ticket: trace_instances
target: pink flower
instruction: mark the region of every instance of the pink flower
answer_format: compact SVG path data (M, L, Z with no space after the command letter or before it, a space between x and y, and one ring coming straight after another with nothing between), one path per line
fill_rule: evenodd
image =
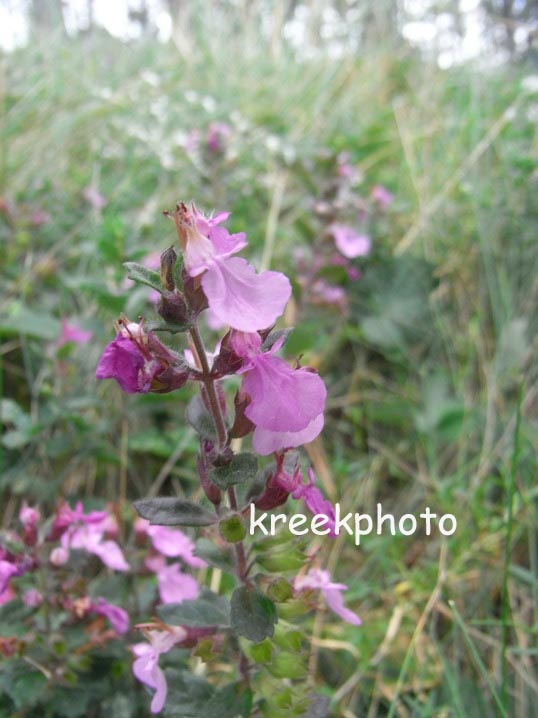
M371 194L371 198L376 202L384 209L391 205L394 200L394 195L382 185L377 185L372 188Z
M173 215L183 252L185 267L192 278L201 275L201 285L215 319L238 330L253 331L271 326L278 316L282 314L291 294L291 285L286 276L278 272L268 271L257 274L244 258L231 257L247 245L244 233L230 235L224 228L217 226L227 218L228 213L221 213L213 218L204 218L193 205L191 213L184 204L178 204Z
M84 344L90 341L93 335L93 332L84 330L75 324L70 324L64 317L61 321L61 333L56 344L58 349L68 343L80 344Z
M337 157L337 172L339 176L353 183L354 183L360 178L360 174L354 166L350 164L349 159L349 153L345 152L341 152Z
M178 564L162 565L156 572L160 599L162 603L180 603L185 600L191 600L197 598L199 593L199 588L195 579L188 574L182 572Z
M152 544L156 551L165 556L172 558L180 558L191 567L198 568L204 567L208 564L202 559L194 556L195 545L188 536L178 529L169 528L164 526L151 525L146 521L147 526L144 530L151 540Z
M144 347L144 339L145 335L140 325L135 323L130 323L119 331L115 339L105 347L97 366L96 379L114 378L125 393L146 393L150 390L152 382L157 374L162 368L158 361L156 361Z
M151 705L151 713L159 713L165 705L167 690L167 685L165 676L158 664L160 655L168 652L177 643L186 638L187 632L181 627L170 627L170 630L162 631L151 630L146 633L150 643L139 643L133 646L132 650L136 658L132 667L135 677L144 684L155 690Z
M347 297L344 289L340 286L332 285L323 278L319 278L312 285L311 290L318 303L338 306L342 311L345 311L347 307Z
M19 514L19 518L24 528L35 528L40 518L40 513L38 508L36 507L33 508L28 506L26 502L24 501L20 510Z
M23 602L26 606L35 608L39 606L43 601L43 597L40 591L34 588L26 590L22 597Z
M370 252L371 244L370 237L357 233L351 226L336 224L331 225L331 233L334 239L337 249L346 257L350 259L366 255Z
M61 546L53 549L50 554L49 559L50 563L58 567L65 564L69 559L69 551Z
M115 339L106 346L99 360L96 372L96 379L114 378L125 393L146 393L151 390L157 393L164 393L183 387L189 376L189 372L178 358L159 341L152 332L145 334L141 324L124 322L117 325L118 333Z
M273 353L281 347L278 342L267 352L261 352L261 337L257 334L246 334L234 332L231 340L232 346L237 355L244 358L243 366L238 373L244 373L241 392L251 398L244 414L256 425L253 436L253 446L258 454L267 455L280 449L295 447L311 441L321 432L324 422L323 414L326 397L326 389L322 380L316 373L305 367L294 369Z
M37 227L41 226L49 222L51 218L51 215L43 209L37 209L31 214L30 219L32 226Z
M330 609L345 621L353 625L361 625L362 622L359 616L349 609L346 608L343 603L342 591L347 589L347 585L332 582L329 572L321 569L311 568L305 576L298 576L294 582L294 587L296 591L312 589L317 589L321 590L324 599Z
M225 145L231 133L231 129L228 124L221 122L216 122L209 125L207 136L207 147L212 152L221 152L225 149Z
M284 504L287 500L288 496L295 490L300 483L302 478L301 470L296 461L291 466L287 465L285 452L276 455L276 467L275 472L270 475L265 485L264 491L254 502L256 507L260 510L270 510Z
M100 597L94 602L92 602L90 610L99 615L106 617L117 634L121 635L127 632L129 627L129 617L126 611L122 608L109 603L104 598Z
M326 527L330 529L329 535L336 536L335 527L335 513L332 504L324 497L319 488L314 485L314 476L312 468L310 466L307 470L308 480L306 485L300 483L293 491L293 498L297 499L302 498L306 506L313 515L323 515L328 517L329 521Z
M60 565L68 559L70 549L84 550L97 556L107 567L119 571L126 571L130 569L118 544L114 541L105 539L105 534L110 522L109 515L103 511L96 511L84 515L80 501L74 511L67 508L71 513L70 521L68 526L61 535L61 547L63 551L56 549L51 553L49 560L56 565ZM68 513L64 507L64 514Z
M91 205L94 209L99 210L105 207L107 203L106 198L97 190L95 186L89 185L83 191L82 195L86 202Z

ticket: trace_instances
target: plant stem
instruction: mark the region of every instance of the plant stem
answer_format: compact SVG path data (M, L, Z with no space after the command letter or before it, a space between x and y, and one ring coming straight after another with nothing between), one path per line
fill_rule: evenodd
M523 381L519 386L516 410L516 417L511 464L506 483L507 503L507 509L506 532L501 607L502 624L501 643L502 669L501 702L507 712L508 710L508 665L507 658L509 623L510 608L509 585L508 587L512 546L513 514L513 509L520 448L520 433L523 392Z
M197 325L195 324L191 327L190 332L201 366L203 374L203 383L206 390L210 406L212 416L216 427L219 444L219 449L224 448L228 442L227 431L217 395L215 387L215 380L211 378L211 373L203 341Z
M215 380L211 376L211 372L205 348L198 326L195 323L191 328L190 332L202 370L203 376L202 380L208 397L211 412L217 433L219 444L219 448L222 449L227 446L228 442L227 430L215 387ZM237 562L237 576L241 582L248 583L248 568L245 548L242 540L234 544ZM235 489L232 485L227 491L230 507L233 511L238 511L238 505Z
M243 583L248 583L248 568L245 549L242 540L234 544L236 553L237 560L238 576ZM231 508L236 511L238 510L237 498L234 486L230 486L227 491Z
M191 328L190 332L202 370L203 376L202 380L209 400L210 409L217 433L219 445L219 449L225 448L229 442L225 422L216 391L214 378L212 378L205 348L198 326L194 324ZM247 559L243 541L234 543L236 559L236 575L241 583L249 584ZM239 645L239 671L246 686L250 686L249 663ZM233 511L238 511L238 503L234 486L230 486L227 491L230 507Z

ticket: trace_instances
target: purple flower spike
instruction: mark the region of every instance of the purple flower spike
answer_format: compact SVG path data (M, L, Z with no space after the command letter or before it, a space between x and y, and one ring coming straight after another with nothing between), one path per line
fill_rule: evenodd
M347 589L346 585L332 582L329 572L324 570L312 568L305 576L300 576L295 579L294 586L296 591L312 589L320 589L329 608L346 622L356 626L361 625L362 622L359 616L349 609L344 606L342 592Z
M337 249L346 257L350 259L368 255L371 247L371 241L369 237L365 235L357 233L351 226L335 224L331 228L331 233L335 241Z

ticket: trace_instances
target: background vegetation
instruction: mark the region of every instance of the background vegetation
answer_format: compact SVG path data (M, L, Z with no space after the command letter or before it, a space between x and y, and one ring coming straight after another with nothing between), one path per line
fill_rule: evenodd
M297 326L287 348L316 366L329 388L327 427L307 455L327 495L347 509L374 513L377 501L397 515L424 510L456 514L459 529L451 538L368 536L359 548L347 537L315 544L336 579L349 583L346 602L362 615L363 627L351 629L319 611L313 618L308 680L330 699L330 715L362 718L401 717L533 716L538 698L538 517L536 483L538 369L536 364L538 247L537 96L531 50L505 63L456 65L442 70L397 36L354 44L355 24L343 25L340 53L315 42L297 51L282 32L287 14L246 12L226 4L192 5L187 30L167 44L157 43L149 26L136 41L120 42L98 27L71 37L58 30L0 57L1 138L0 223L2 278L0 321L3 399L2 472L0 486L3 528L14 526L22 498L50 515L59 497L84 500L88 508L114 501L126 517L130 500L149 494L192 494L197 442L184 420L180 396L127 396L94 380L95 366L118 314L152 316L146 290L124 287L122 263L162 251L173 242L173 227L161 215L179 199L194 199L202 209L231 209L231 229L246 229L255 263L296 276L296 248L318 248L324 231L314 206L329 193L340 152L361 172L356 194L367 198L374 185L384 184L396 197L388 210L371 218L372 252L358 264L362 276L354 283L334 266L324 273L346 289L348 312L306 302L299 282L285 323ZM122 688L112 687L81 715L137 715L126 645L138 639L134 635L111 649ZM2 716L31 716L44 695L23 683L13 692L12 661L4 661ZM62 317L94 332L88 346L57 346ZM73 667L78 692L98 690L94 663ZM222 152L208 151L207 129L217 121L230 126ZM9 636L15 621L8 602L0 612L1 636ZM62 700L53 716L79 716L73 704ZM99 192L107 204L88 200L88 186Z

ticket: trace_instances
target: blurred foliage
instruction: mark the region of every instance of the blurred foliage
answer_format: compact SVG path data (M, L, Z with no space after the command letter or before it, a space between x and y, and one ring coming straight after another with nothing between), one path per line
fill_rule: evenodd
M359 280L337 276L349 299L347 313L302 302L299 285L284 323L297 325L286 349L317 367L329 386L328 415L323 438L309 449L309 458L329 495L347 510L376 514L376 503L399 516L424 510L456 514L459 529L450 539L370 535L357 549L350 538L324 542L320 550L336 578L348 583L347 603L357 605L365 625L355 630L316 613L315 641L302 649L321 696L308 698L309 684L259 650L251 659L273 667L260 688L271 715L289 715L309 704L313 715L347 715L419 717L497 715L491 688L501 690L500 663L509 661L508 715L532 716L536 704L537 554L536 455L538 217L536 96L522 88L525 66L482 71L464 66L442 71L421 61L411 50L378 45L365 56L297 58L284 43L276 48L247 20L240 34L219 15L200 18L188 49L147 40L123 44L98 29L75 39L49 39L0 58L2 112L0 214L2 405L2 472L0 482L4 528L10 526L23 497L50 513L59 498L125 502L155 492L190 496L194 490L196 441L182 418L189 394L124 396L116 386L95 383L95 366L119 313L154 315L148 290L125 285L122 264L165 250L174 240L173 226L160 214L181 199L193 199L204 210L231 210L230 230L246 230L255 262L295 275L295 248L316 252L322 231L314 213L342 151L360 174L359 197L381 183L396 196L390 208L371 225L372 253L356 262ZM124 644L110 644L104 657L96 650L69 674L78 694L18 661L4 663L0 675L10 715L32 717L49 700L55 717L134 715L129 656ZM508 484L511 468L518 385L524 386L507 615L501 604ZM57 346L63 317L94 333L90 344ZM224 123L232 130L215 152L207 140L213 123ZM22 606L8 603L2 636L26 619L9 615ZM456 623L449 601L460 607L466 633ZM285 558L303 560L304 547L298 544ZM295 689L281 682L285 675L299 679ZM284 608L280 620L293 617L293 602ZM266 560L278 563L279 551L267 552Z

